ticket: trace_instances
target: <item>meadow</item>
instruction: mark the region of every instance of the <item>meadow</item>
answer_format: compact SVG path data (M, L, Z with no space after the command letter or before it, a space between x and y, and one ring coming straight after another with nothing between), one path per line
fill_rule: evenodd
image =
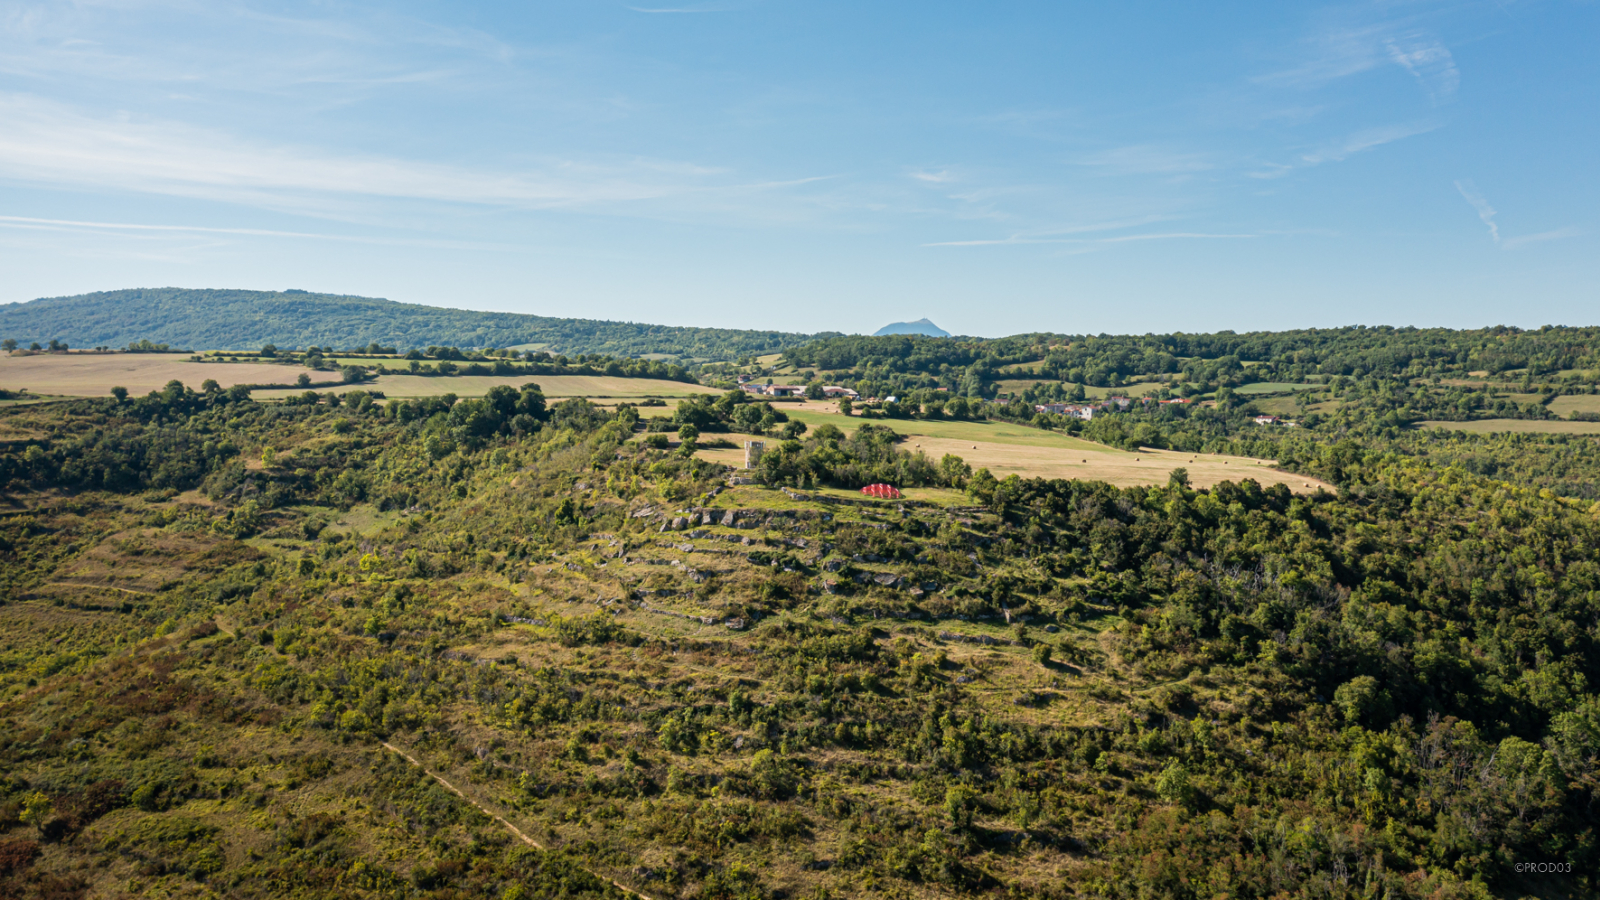
M1548 408L1553 412L1564 417L1570 418L1574 413L1600 413L1600 395L1565 395L1556 397L1549 403Z
M136 396L163 389L172 379L196 389L207 379L215 380L222 389L241 384L284 385L280 388L264 388L251 392L256 399L269 401L298 396L307 389L293 385L301 374L309 375L318 392L345 393L354 390L377 390L390 397L482 396L497 384L517 387L532 382L540 384L547 396L560 399L575 397L626 400L655 397L670 398L719 393L715 388L662 379L575 375L443 376L383 375L362 384L327 384L340 378L337 372L316 371L293 365L258 362L194 362L186 354L72 353L23 356L0 356L0 388L29 391L31 395L59 398L108 395L114 385L123 387Z
M1161 382L1150 381L1131 383L1121 387L1102 387L1090 385L1082 385L1087 399L1098 400L1112 396L1141 397L1153 394L1167 385ZM1012 378L996 381L1001 393L1019 394L1026 389L1040 385L1060 383L1069 390L1074 384L1059 382L1052 379L1026 378Z
M377 390L396 398L435 397L453 393L460 398L482 396L495 386L505 385L517 388L530 382L539 384L546 395L553 398L592 398L639 399L651 397L682 397L698 394L721 393L712 388L668 380L598 376L558 375L468 376L442 376L384 375L363 384L342 385L331 390L341 393L353 390ZM301 393L300 389L255 391L252 396L260 400L281 399Z
M1560 420L1485 419L1470 421L1443 421L1431 420L1418 423L1423 427L1458 431L1475 434L1516 433L1560 434L1600 434L1600 422Z
M921 451L936 460L947 454L958 455L975 469L988 468L997 479L1010 476L1099 480L1121 487L1166 484L1173 469L1185 468L1191 484L1201 488L1249 477L1266 486L1283 483L1298 494L1332 488L1320 480L1277 470L1269 459L1144 449L1132 453L1055 432L1002 421L888 420L839 415L836 403L809 401L802 404L777 405L791 418L805 423L811 430L828 423L850 434L863 423L886 425L907 436L901 447L912 452ZM742 450L707 450L700 453L705 459L729 465L742 465ZM737 443L743 436L731 435Z
M161 390L172 379L197 388L205 379L215 379L223 389L238 384L292 384L300 373L308 370L285 365L253 362L229 363L196 363L184 354L75 353L24 356L0 355L0 388L11 390L26 389L35 394L74 396L105 396L114 385L124 387L132 394L138 395ZM315 373L319 380L329 377L326 373Z
M1237 393L1243 395L1268 394L1314 390L1324 387L1324 385L1280 382L1260 382L1241 385L1233 389Z

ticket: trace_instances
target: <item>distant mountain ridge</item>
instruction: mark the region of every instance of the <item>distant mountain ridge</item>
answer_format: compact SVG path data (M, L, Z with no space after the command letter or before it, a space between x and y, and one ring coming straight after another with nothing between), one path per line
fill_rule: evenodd
M285 348L324 346L345 349L376 343L403 349L428 346L495 347L541 344L560 354L601 353L620 356L661 354L688 359L725 360L780 351L835 332L812 335L771 331L665 326L598 320L462 310L400 303L378 298L299 291L158 288L121 290L0 305L0 338L13 338L23 343L61 340L73 347L120 346L143 339L187 349L254 349L269 343Z
M911 322L898 322L887 325L874 332L873 336L915 334L936 337L951 337L950 333L941 329L925 317Z

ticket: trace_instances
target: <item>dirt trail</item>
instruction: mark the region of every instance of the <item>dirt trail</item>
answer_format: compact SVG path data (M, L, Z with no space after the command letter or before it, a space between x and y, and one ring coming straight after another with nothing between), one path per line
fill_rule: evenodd
M482 813L501 824L520 841L537 849L544 850L549 849L528 836L506 819L468 796L439 774L431 770L407 752L385 741L381 745L399 755L437 781L448 790L476 808ZM595 877L607 882L621 891L644 900L654 900L648 896L586 867L580 867Z

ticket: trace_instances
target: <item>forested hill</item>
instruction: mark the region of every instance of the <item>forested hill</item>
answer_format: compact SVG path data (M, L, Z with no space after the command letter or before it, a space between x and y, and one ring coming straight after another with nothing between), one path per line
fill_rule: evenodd
M365 297L304 292L158 288L111 291L0 306L0 336L24 342L60 340L74 347L121 346L144 339L188 349L244 349L271 343L287 349L311 346L356 347L374 342L403 349L436 345L464 347L505 347L542 343L552 351L571 354L598 353L621 356L666 354L679 357L720 360L780 351L820 336L780 332L668 326L428 307Z

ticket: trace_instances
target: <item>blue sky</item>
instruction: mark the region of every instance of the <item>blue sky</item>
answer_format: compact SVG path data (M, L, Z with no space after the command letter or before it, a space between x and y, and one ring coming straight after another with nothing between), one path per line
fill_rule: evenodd
M954 333L1206 331L1364 324L1475 325L1600 324L1600 5L1590 2L1175 3L849 3L746 0L618 3L282 3L53 0L0 5L0 302L133 286L306 288L458 307L681 324L870 332L886 322L927 316Z

